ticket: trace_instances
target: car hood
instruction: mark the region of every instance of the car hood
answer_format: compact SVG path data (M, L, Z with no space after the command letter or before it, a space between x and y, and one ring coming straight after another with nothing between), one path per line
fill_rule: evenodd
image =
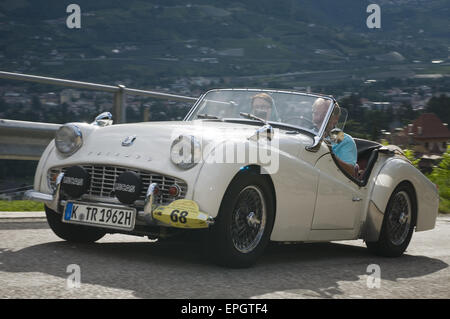
M215 121L207 121L197 120L191 121L152 122L115 125L94 129L86 138L83 152L112 152L138 153L144 156L162 157L164 161L169 157L171 144L179 135L190 135L194 136L201 142L203 147L208 146L214 146L225 141L245 142L263 125L252 125L246 124ZM275 129L274 140L272 145L277 148L292 155L298 155L298 146L305 143L310 144L313 139L309 136L301 134L292 135L286 134L286 131ZM122 146L122 142L135 136L133 144L127 146ZM292 147L292 143L298 144Z
M123 124L100 127L84 123L74 123L82 130L83 144L81 148L71 156L67 157L61 155L57 152L52 152L49 162L56 163L60 166L71 165L82 163L98 163L116 165L130 165L141 168L150 167L157 172L170 171L184 175L183 171L170 162L170 150L173 141L182 134L195 136L202 144L203 156L208 155L206 151L211 150L218 145L232 140L237 143L245 143L249 142L248 138L255 134L256 130L263 126L225 122L196 120L194 121L151 122ZM311 136L300 134L286 134L287 131L275 129L274 137L271 144L271 148L288 156L297 156L302 145L311 144L312 140ZM126 139L134 141L126 146L121 145Z
M85 123L72 123L79 127L83 136L83 146L72 155L67 157L55 151L54 141L52 141L41 159L40 166L45 172L52 168L76 165L90 164L106 165L136 168L182 179L189 183L194 183L196 178L203 165L197 165L188 170L182 169L172 163L170 153L172 142L181 134L196 136L202 144L204 160L217 145L233 140L236 142L248 145L255 142L248 139L263 125L254 125L204 120L197 120L193 121L153 122L123 124L101 127ZM289 134L284 130L275 129L274 137L270 146L271 150L284 157L298 158L301 149L312 143L312 137L305 134ZM122 146L122 142L130 137L135 137L134 142L127 146ZM47 184L42 178L41 189L49 192Z

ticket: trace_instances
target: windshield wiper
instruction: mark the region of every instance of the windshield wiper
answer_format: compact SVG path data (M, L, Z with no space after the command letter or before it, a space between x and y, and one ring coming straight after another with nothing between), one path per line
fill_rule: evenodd
M218 117L213 115L209 115L209 114L204 113L202 114L197 114L197 118L204 119L221 119Z
M261 122L265 125L256 130L255 134L249 137L248 139L254 139L259 140L260 136L264 136L270 141L273 139L274 131L271 125L265 120L254 115L253 114L240 112L240 115L243 117Z
M265 120L254 115L250 113L246 113L240 112L239 114L243 117L250 119L259 121L265 124L267 124L269 123Z

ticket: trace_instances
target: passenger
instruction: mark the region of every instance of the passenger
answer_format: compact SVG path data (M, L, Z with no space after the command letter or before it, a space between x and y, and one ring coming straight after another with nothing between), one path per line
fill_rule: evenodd
M251 114L263 119L264 120L269 121L271 118L274 105L274 103L273 99L269 94L265 93L258 93L252 97L251 108Z

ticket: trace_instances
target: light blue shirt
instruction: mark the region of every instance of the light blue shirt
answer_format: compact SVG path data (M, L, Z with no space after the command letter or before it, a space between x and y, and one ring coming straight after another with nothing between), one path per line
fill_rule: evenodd
M338 143L332 143L332 150L335 155L342 161L352 165L355 166L357 161L357 151L356 144L353 139L350 135L344 133L345 136L342 142Z

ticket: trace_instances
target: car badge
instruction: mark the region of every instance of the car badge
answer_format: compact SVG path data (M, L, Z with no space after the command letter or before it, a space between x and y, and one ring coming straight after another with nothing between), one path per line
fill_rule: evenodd
M131 146L134 142L136 138L136 135L131 135L133 136L129 136L125 138L122 142L122 146Z

